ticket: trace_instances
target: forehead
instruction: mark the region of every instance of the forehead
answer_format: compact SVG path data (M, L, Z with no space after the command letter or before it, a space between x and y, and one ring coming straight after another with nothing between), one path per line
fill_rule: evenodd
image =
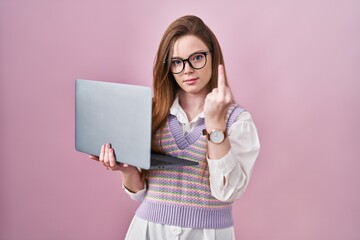
M171 57L175 57L186 58L191 54L197 51L208 51L208 49L204 42L202 41L197 37L193 35L187 35L181 37L174 42L174 45L172 51Z

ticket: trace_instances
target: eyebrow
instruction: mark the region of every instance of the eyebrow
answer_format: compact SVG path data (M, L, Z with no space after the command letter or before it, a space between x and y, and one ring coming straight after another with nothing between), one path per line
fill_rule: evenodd
M211 51L209 50L198 50L196 51L192 52L194 53L189 54L187 58L189 58L190 56L197 53L206 52ZM182 58L177 56L173 57L170 58L172 59L186 59L186 58Z

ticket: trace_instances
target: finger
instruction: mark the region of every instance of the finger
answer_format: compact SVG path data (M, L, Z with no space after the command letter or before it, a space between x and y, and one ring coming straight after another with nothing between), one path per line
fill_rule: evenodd
M99 161L102 162L104 161L105 149L105 145L102 145L99 158Z
M88 155L89 159L96 160L94 161L99 161L99 157L94 155L89 155L89 157Z
M222 95L225 95L225 90L226 86L225 81L225 74L224 67L223 65L219 65L218 68L218 93Z
M106 144L105 148L104 159L104 163L107 165L109 161L109 154L110 144Z
M110 167L115 167L116 165L116 161L114 153L114 151L111 147L111 149L109 149L109 161Z

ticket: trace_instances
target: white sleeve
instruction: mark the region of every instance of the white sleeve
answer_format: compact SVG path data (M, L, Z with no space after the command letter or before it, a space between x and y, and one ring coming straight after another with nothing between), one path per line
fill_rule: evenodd
M214 160L208 159L209 170L210 174L210 186L212 194L214 197L221 201L232 201L240 197L240 196L245 190L247 186L257 157L260 149L260 144L256 127L249 112L244 111L238 116L237 120L233 123L228 132L228 135L231 147L230 151L225 156L220 159Z
M147 190L146 183L145 184L143 189L135 193L134 193L130 191L123 185L122 186L124 190L130 197L132 199L139 202L142 202L145 196Z

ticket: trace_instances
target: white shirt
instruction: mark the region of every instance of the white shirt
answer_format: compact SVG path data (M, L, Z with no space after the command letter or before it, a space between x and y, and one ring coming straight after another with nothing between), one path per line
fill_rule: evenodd
M257 130L250 113L244 110L228 130L228 135L231 147L228 153L220 159L209 159L207 158L210 176L210 187L212 195L220 201L233 201L239 198L246 188L248 184L254 165L260 149L260 145ZM186 114L180 105L177 97L170 109L170 114L176 116L182 127L184 133L190 133L195 127L200 118L204 118L204 113L202 112L189 122ZM131 193L125 188L124 188L131 198L138 201L142 201L146 193L146 188L136 193ZM166 229L166 231L173 231L173 227ZM233 228L229 228L229 231L233 231ZM171 226L163 226L167 228ZM206 229L203 231L210 230L211 229Z

